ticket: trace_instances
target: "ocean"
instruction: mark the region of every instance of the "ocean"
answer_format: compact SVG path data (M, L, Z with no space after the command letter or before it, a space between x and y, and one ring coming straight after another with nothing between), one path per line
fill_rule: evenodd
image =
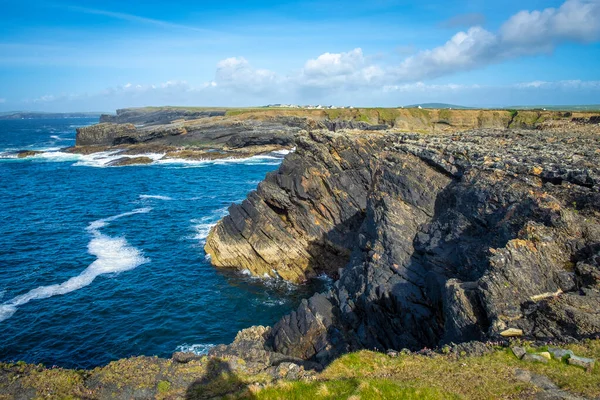
M0 120L0 361L21 361L72 368L92 368L120 358L138 355L169 357L175 351L193 351L201 355L216 344L231 342L239 330L254 325L270 325L296 307L301 299L329 285L325 280L302 286L294 286L277 280L263 281L237 272L214 269L207 260L203 249L204 241L211 227L226 214L229 205L241 202L269 172L278 168L283 156L276 154L239 160L199 161L159 161L161 154L148 155L157 162L147 166L106 167L107 162L119 157L113 154L73 155L60 150L75 144L75 127L97 123L97 119ZM23 159L15 158L15 150L42 150L42 154Z

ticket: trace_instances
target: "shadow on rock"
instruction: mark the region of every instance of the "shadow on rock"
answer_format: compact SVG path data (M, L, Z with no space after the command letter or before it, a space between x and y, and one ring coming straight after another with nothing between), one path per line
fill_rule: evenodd
M214 358L209 362L205 375L191 384L187 389L185 398L186 400L207 399L219 398L233 394L236 398L253 399L254 395L247 390L247 384L243 381L233 372L228 363L218 358Z

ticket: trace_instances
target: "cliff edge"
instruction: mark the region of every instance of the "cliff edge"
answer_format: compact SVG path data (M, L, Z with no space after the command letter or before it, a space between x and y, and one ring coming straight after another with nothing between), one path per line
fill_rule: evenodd
M337 280L332 290L304 301L297 311L284 317L274 326L267 342L275 352L325 364L342 353L363 348L383 350L409 348L437 347L446 343L520 336L542 340L580 339L600 334L600 166L600 136L597 132L579 133L509 130L478 130L460 133L439 135L371 133L358 134L314 132L297 139L297 153L287 156L278 171L271 173L241 205L232 205L227 216L210 232L205 248L216 266L247 270L256 275L275 277L299 283L324 272Z

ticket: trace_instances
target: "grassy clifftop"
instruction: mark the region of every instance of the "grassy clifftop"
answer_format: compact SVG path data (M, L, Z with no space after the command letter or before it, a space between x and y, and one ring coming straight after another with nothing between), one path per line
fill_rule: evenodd
M138 357L117 361L90 371L65 370L58 368L48 369L23 363L11 364L0 364L0 399L27 398L63 399L92 398L113 398L198 399L202 398L281 399L494 399L536 398L542 392L547 395L560 393L593 398L600 396L600 368L597 364L590 372L568 364L564 361L553 359L544 364L521 361L507 348L496 348L484 355L470 356L453 350L447 354L399 354L393 357L381 353L362 351L342 356L320 373L299 374L295 377L286 376L279 378L265 373L251 374L243 373L244 365L235 365L230 360L205 357L185 363L151 357ZM591 340L582 343L565 346L579 355L600 359L600 340ZM529 352L544 351L544 348L527 347Z
M288 109L251 108L247 109L227 109L226 116L235 116L239 118L258 119L277 116L285 116L306 117L318 119L360 121L372 124L386 124L397 130L406 131L423 131L427 132L484 128L534 128L538 125L550 121L570 121L574 118L588 118L599 113L579 112L538 111L496 110L472 110L401 108L367 108L345 109Z

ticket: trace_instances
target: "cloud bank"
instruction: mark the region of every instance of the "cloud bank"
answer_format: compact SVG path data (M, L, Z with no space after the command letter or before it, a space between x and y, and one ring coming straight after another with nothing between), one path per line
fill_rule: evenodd
M474 93L486 90L506 91L556 90L597 92L600 88L597 81L566 80L553 82L537 81L494 87L476 84L428 83L428 81L526 56L551 53L555 47L565 42L590 43L600 40L600 0L567 0L559 7L533 11L521 11L510 17L494 32L475 26L457 33L441 46L419 51L395 65L383 64L381 57L367 56L361 48L339 53L327 52L306 61L295 69L285 74L255 67L243 56L226 58L217 63L213 79L199 84L192 84L182 80L174 80L155 85L129 83L92 94L49 94L26 102L30 104L71 103L105 99L110 108L138 105L168 104L226 105L231 106L258 105L270 103L334 103L386 105L406 98L406 103L425 99L429 100L450 93ZM483 21L478 15L463 15L447 22L449 27ZM116 18L135 18L129 15L110 15ZM163 21L145 20L145 23L157 24ZM98 11L85 9L86 13Z

